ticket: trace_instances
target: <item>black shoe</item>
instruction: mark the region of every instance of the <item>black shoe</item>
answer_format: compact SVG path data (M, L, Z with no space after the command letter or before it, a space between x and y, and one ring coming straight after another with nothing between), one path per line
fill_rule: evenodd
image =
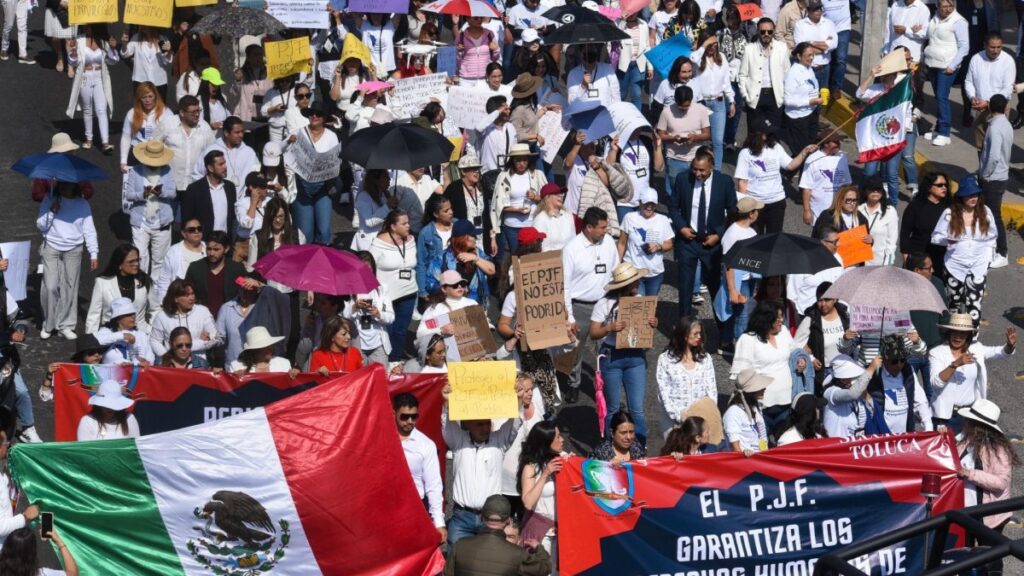
M574 404L578 402L579 398L579 388L569 388L565 393L563 399L565 404Z

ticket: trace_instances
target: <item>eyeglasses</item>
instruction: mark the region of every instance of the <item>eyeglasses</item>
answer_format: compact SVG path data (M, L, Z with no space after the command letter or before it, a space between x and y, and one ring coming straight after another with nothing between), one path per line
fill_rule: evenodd
M194 346L193 345L192 343L180 343L174 345L175 350L176 349L190 349Z
M399 421L409 421L416 422L419 418L420 415L417 413L412 414L399 414Z
M823 239L822 242L825 243L833 245L837 245L839 241L835 240L831 240Z
M769 36L774 34L774 30L758 30L759 34L763 36Z
M138 264L140 263L140 259L136 258L137 259L128 259L123 262L126 264Z
M468 282L466 281L462 281L455 284L447 284L443 285L443 287L450 288L464 288L468 287Z
M932 184L933 187L947 188L949 183L945 182L937 182Z
M192 233L203 232L203 227L201 226L193 226L184 228L185 232Z
M307 100L311 97L311 93L302 93L300 94L296 94L295 97L298 100Z
M855 203L858 201L857 198L847 198L842 201L845 203Z

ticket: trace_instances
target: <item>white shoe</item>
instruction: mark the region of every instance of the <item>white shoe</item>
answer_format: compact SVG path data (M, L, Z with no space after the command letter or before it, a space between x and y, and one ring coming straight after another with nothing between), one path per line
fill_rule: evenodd
M692 296L692 303L695 304L703 304L705 301L704 297L699 293L697 293Z
M61 336L67 340L77 340L77 335L73 330L69 329L64 329L60 331Z
M950 145L951 141L950 137L941 135L936 135L932 142L933 146L945 146Z
M700 287L699 292L706 295L709 293L707 286L701 283Z
M29 426L20 431L17 436L19 441L26 443L42 443L43 441L36 431L35 426Z
M933 131L929 131L923 135L923 138L927 140L933 140L936 135L937 134Z
M990 264L989 268L994 269L1006 267L1008 264L1008 258L1005 256L997 253L993 258Z
M51 332L45 331L46 330L41 330L39 335L40 339L45 340L49 339L52 335Z

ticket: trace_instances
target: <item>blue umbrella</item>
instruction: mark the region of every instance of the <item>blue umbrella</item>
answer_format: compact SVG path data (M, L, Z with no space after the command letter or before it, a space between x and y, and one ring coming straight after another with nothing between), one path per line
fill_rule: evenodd
M104 180L108 178L106 173L99 167L84 159L63 153L41 153L28 156L19 160L12 166L13 170L34 179L55 179L60 181L77 183L88 181Z
M574 129L584 131L586 136L585 144L593 142L614 132L615 126L612 117L607 109L601 105L599 100L575 100L564 113L570 126Z

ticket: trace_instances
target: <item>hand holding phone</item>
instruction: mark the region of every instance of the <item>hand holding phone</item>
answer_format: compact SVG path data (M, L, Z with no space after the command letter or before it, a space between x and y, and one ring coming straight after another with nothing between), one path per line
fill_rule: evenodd
M40 535L42 539L48 540L50 539L54 528L53 519L53 513L49 512L40 512Z

